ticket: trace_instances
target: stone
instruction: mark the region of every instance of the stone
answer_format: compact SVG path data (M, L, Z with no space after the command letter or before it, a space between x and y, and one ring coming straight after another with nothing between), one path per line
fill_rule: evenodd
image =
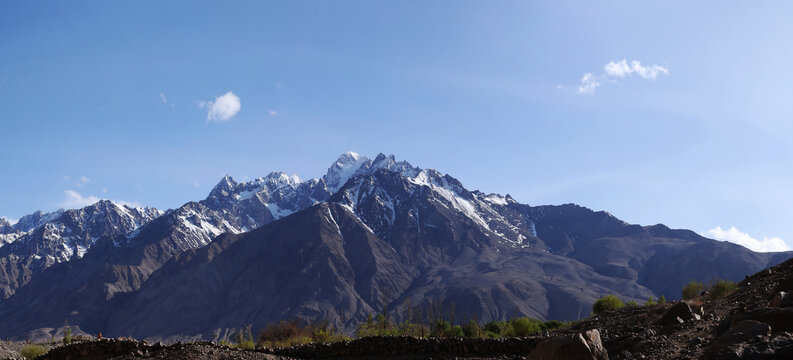
M600 339L600 334L598 330L590 330L583 333L579 333L541 341L529 354L526 360L558 359L579 360L608 360L608 354Z
M775 307L787 307L793 305L793 296L789 293L784 291L780 291L773 296L769 303L770 306Z
M657 334L656 333L653 329L649 329L649 328L639 332L638 336L645 339L653 337Z
M745 320L752 320L761 322L770 325L773 332L793 332L793 310L789 309L771 307L769 308L762 308L747 312L734 315L731 321L733 325Z
M752 320L744 320L738 323L716 339L715 339L711 348L711 353L718 353L729 346L740 343L746 342L751 340L757 336L767 336L771 334L771 327L767 324Z
M672 325L676 325L681 323L695 318L694 314L691 308L687 302L681 301L671 307L659 321L660 324L666 326Z

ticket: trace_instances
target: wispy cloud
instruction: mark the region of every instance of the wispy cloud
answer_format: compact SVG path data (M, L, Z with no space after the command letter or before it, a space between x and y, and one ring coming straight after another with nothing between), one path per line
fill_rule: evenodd
M616 63L612 61L605 65L604 69L606 74L609 76L623 78L635 74L645 79L655 79L660 74L668 74L668 69L658 65L642 66L639 61L633 61L629 64L624 59Z
M578 87L578 93L581 94L593 93L595 89L601 85L598 79L597 79L590 73L585 73L581 80L581 84Z
M275 110L269 109L271 110L268 110L269 115L272 116L277 116L278 114L279 113Z
M72 190L63 191L65 195L64 200L56 204L58 207L68 209L76 209L95 204L96 203L104 199L90 195L83 195L76 191ZM113 199L111 201L117 204L124 205L133 208L142 206L139 202L135 201L130 202L130 201L117 200Z
M761 252L767 252L786 251L791 250L791 247L780 238L776 237L764 237L763 240L759 240L752 237L747 233L741 231L733 226L728 229L722 229L719 225L715 228L708 230L706 234L717 240L726 241L741 245L754 251Z
M80 187L82 187L87 184L91 182L91 179L85 176L80 176L78 180L75 184L75 186Z
M660 75L669 75L668 69L659 65L651 65L645 66L636 60L629 62L624 59L616 62L611 61L603 67L603 72L597 75L590 73L585 73L582 77L580 83L576 88L577 94L593 94L596 88L600 87L605 82L616 83L620 79L624 79L635 75L647 80L654 80Z
M159 96L160 99L163 104L168 104L168 100L165 94L164 93L160 93Z
M57 204L59 207L69 209L81 208L86 206L91 205L101 200L101 199L94 196L84 196L76 191L71 190L64 191L65 196L64 200Z
M197 105L201 108L208 108L207 122L224 122L228 121L240 111L241 107L241 102L239 97L230 91L225 94L216 97L214 101L202 101Z

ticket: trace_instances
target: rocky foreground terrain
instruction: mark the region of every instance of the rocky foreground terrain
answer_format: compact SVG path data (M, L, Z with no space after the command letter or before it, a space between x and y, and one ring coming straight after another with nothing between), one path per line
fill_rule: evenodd
M713 300L707 293L687 302L675 302L650 306L629 307L601 313L561 330L522 338L498 339L419 339L407 337L373 337L327 344L311 344L288 348L262 349L243 351L205 342L166 345L114 339L74 344L55 348L39 359L330 359L335 358L374 359L378 358L399 359L641 359L792 359L793 353L793 258L781 264L745 278L736 291L722 298Z

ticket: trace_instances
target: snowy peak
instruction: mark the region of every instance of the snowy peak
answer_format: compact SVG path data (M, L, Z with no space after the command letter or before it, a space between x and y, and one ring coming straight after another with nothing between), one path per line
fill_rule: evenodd
M31 214L26 215L19 219L16 224L13 224L13 228L15 231L28 232L46 223L55 219L63 214L65 210L60 209L53 212L45 213L41 211L37 211Z
M0 217L0 234L4 234L10 232L11 232L11 226L12 224L4 217Z
M326 174L323 178L328 189L332 192L336 192L342 186L361 168L368 168L372 161L368 158L360 155L354 152L348 152L341 155L333 165L328 170Z
M369 172L373 172L379 169L384 169L400 173L409 178L417 176L421 169L413 166L405 160L397 162L394 155L386 155L380 152L375 159L368 170Z
M210 197L213 196L228 196L228 194L234 191L238 184L231 176L225 175L213 189L210 193Z

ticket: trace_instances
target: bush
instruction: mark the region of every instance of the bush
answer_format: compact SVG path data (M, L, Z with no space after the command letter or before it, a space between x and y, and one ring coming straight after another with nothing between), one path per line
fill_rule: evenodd
M481 330L479 325L478 322L473 319L469 321L467 325L463 326L463 331L465 336L471 338L475 338L480 336Z
M658 300L659 305L660 304L662 304L666 303L666 299L664 295L661 295Z
M430 336L435 337L446 337L451 335L450 333L452 329L451 325L448 321L442 320L437 320L434 328L430 335Z
M460 338L465 337L465 335L464 331L462 327L458 325L456 325L451 328L450 332L449 337Z
M624 307L625 305L621 300L614 295L606 295L596 301L593 305L593 313L597 315L603 311L609 310L613 310Z
M720 279L715 281L711 287L710 291L712 299L717 299L723 297L736 290L737 290L737 283Z
M511 326L508 322L500 321L491 321L485 325L484 330L488 332L492 333L496 335L501 335L505 334L510 328L511 330Z
M510 321L512 332L507 335L511 336L524 337L530 335L528 334L539 332L543 330L542 327L544 325L541 321L537 320L530 319L526 317L517 318Z
M657 304L657 303L652 295L650 295L648 299L645 303L646 306L652 306Z
M269 324L265 328L260 330L257 339L260 344L269 344L282 343L291 338L296 337L302 332L298 321L294 320L289 322L281 320L277 323Z
M545 324L548 330L553 330L562 328L566 326L567 325L563 322L556 320L552 320L545 322Z
M28 359L34 359L39 356L43 355L47 353L46 349L43 346L35 344L26 344L21 351L21 355Z
M683 287L681 292L682 294L682 299L687 300L692 299L696 297L701 293L704 288L703 283L694 280L690 280L688 284Z
M636 301L632 300L631 300L624 304L628 307L638 307L638 303Z

